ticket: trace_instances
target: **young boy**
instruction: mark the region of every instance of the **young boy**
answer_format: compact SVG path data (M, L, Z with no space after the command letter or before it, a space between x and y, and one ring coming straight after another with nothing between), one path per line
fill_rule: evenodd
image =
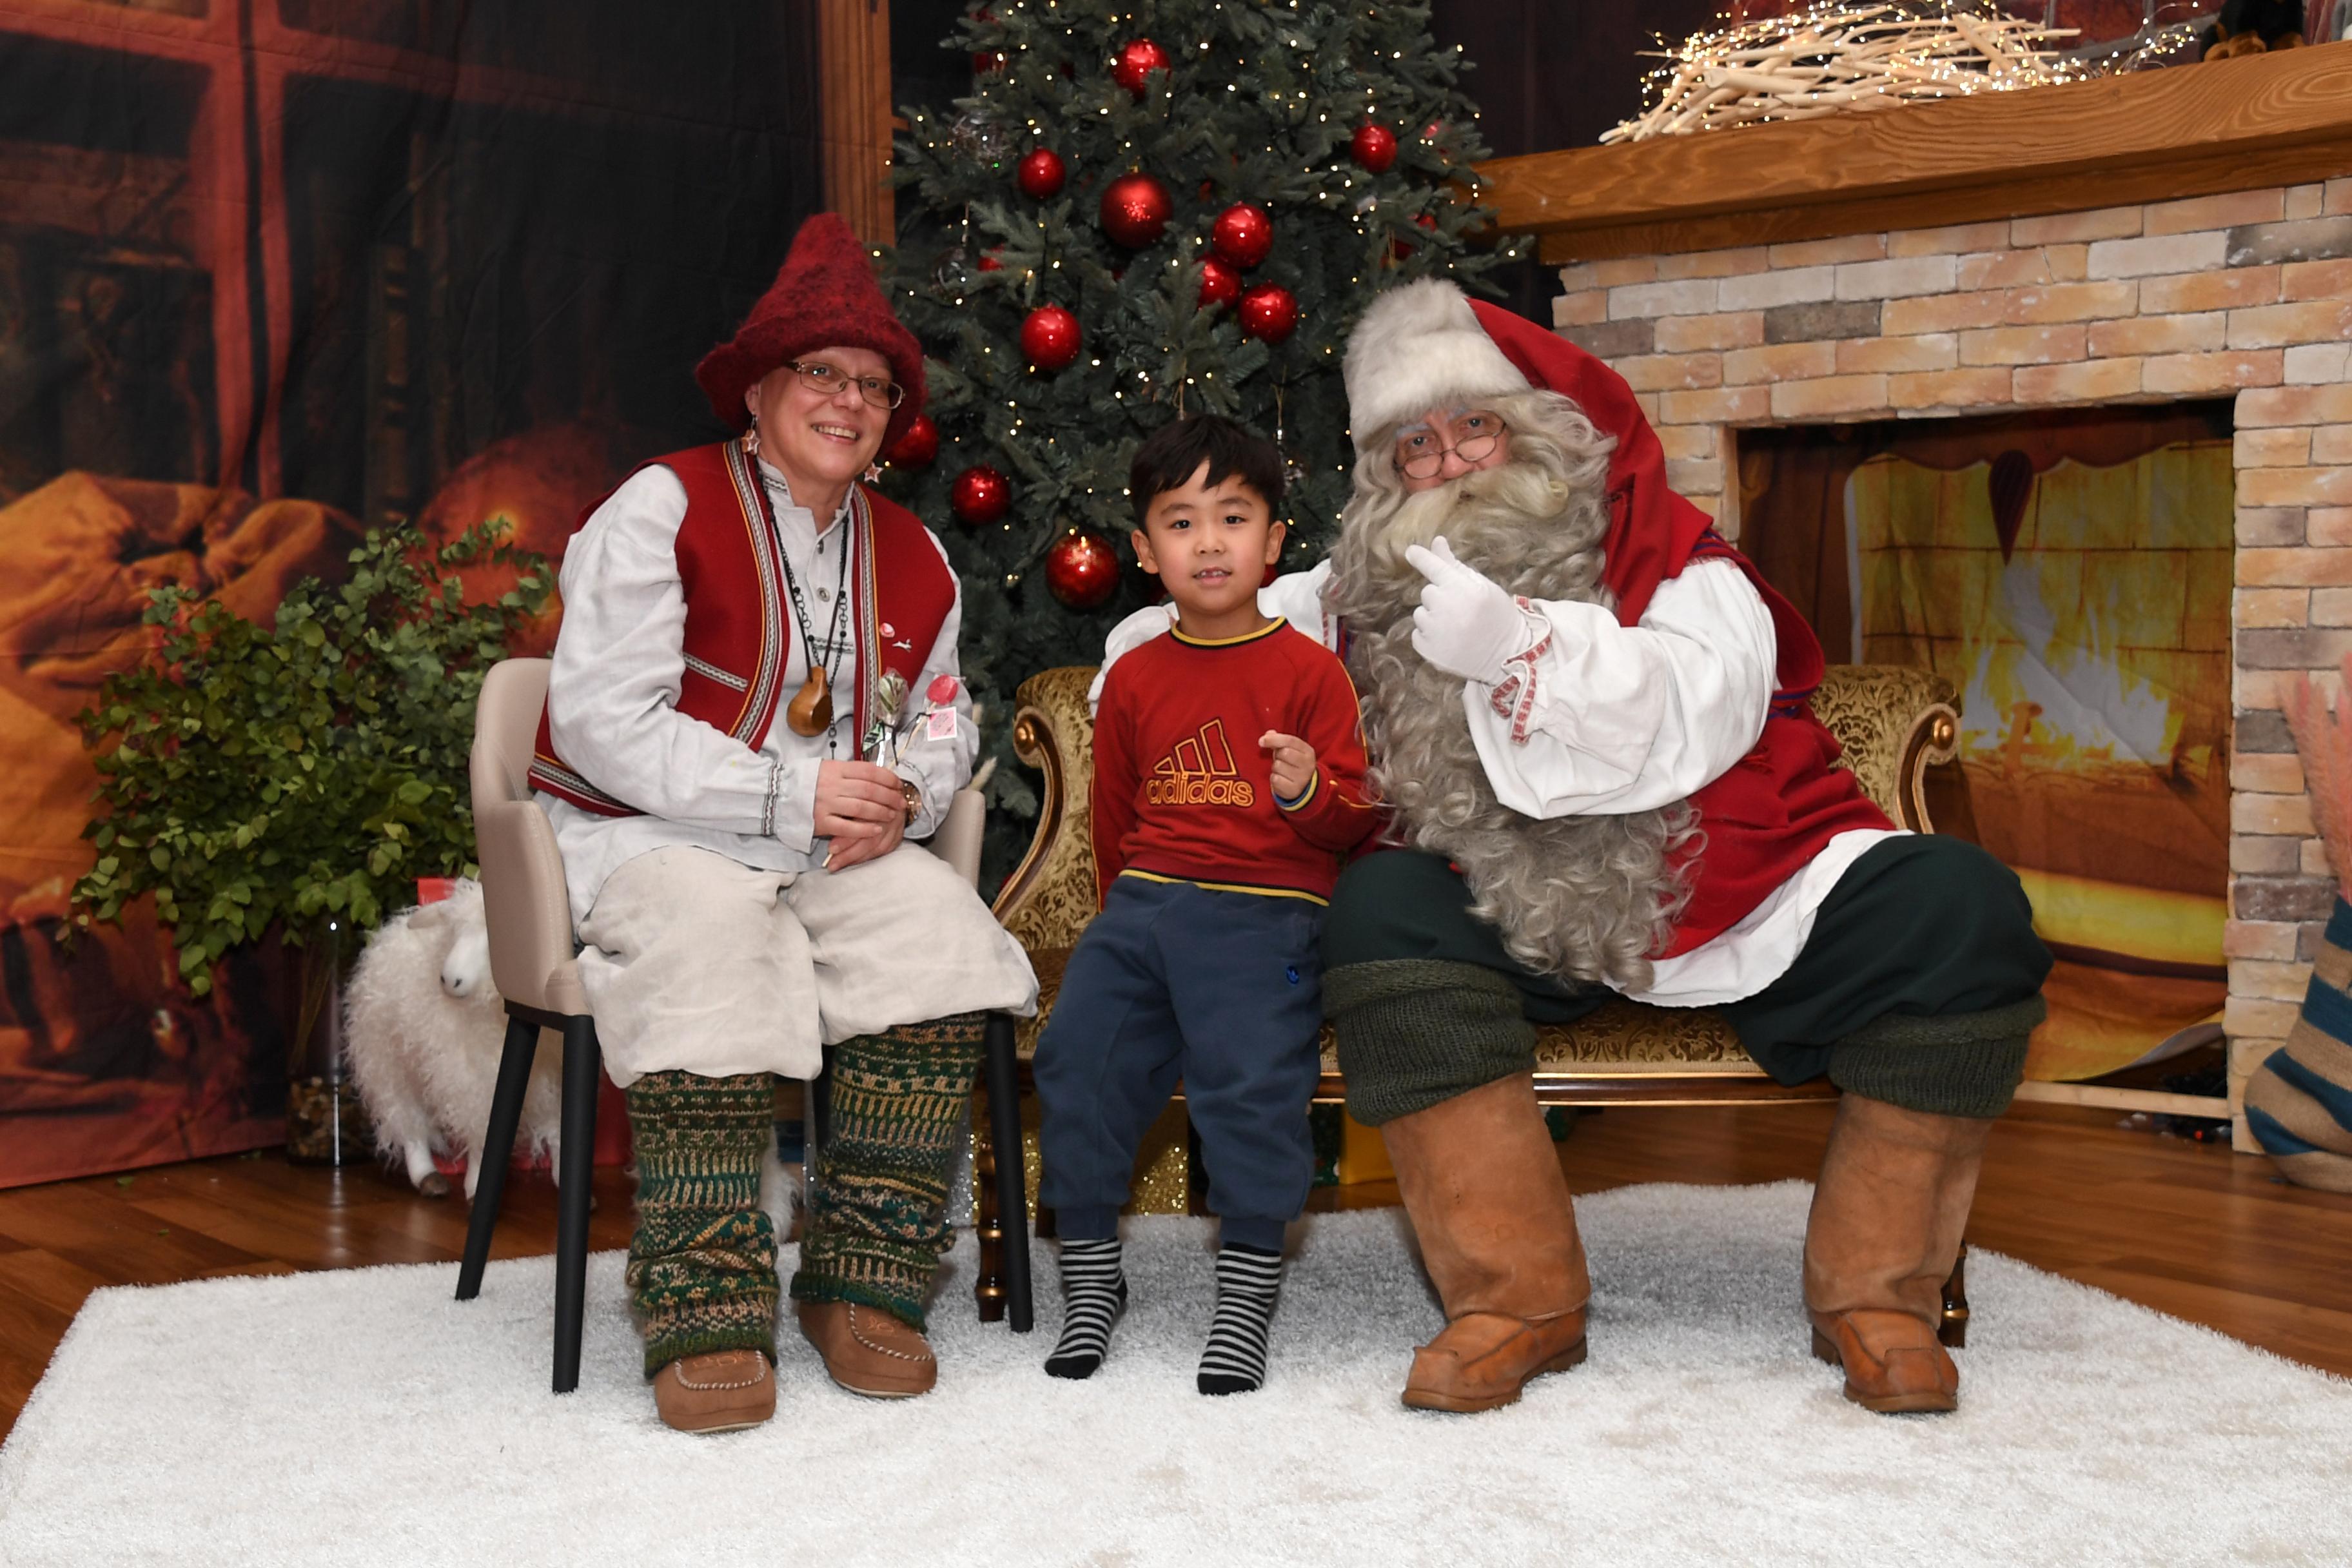
M1262 1385L1286 1224L1301 1213L1314 1167L1307 1110L1319 1075L1319 923L1341 857L1373 828L1356 694L1338 658L1312 638L1259 613L1255 593L1282 545L1283 460L1274 445L1218 416L1192 416L1163 427L1139 448L1130 471L1138 560L1165 584L1177 613L1173 627L1111 668L1095 729L1092 823L1102 908L1074 951L1035 1056L1044 1202L1057 1211L1066 1300L1065 1328L1045 1369L1057 1377L1086 1378L1100 1365L1128 1293L1117 1229L1140 1141L1181 1078L1221 1225L1216 1310L1196 1382L1203 1394L1247 1392Z

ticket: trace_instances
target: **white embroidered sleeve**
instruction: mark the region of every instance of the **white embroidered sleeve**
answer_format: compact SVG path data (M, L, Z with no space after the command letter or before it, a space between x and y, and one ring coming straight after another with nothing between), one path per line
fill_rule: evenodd
M1759 739L1773 693L1777 645L1769 613L1738 565L1726 561L1701 561L1660 585L1636 626L1622 627L1610 611L1581 603L1530 601L1527 606L1549 623L1549 634L1517 660L1500 683L1467 682L1463 697L1474 743L1502 805L1538 818L1646 811L1681 800L1731 768Z
M809 821L809 803L792 798L814 784L814 769L786 768L676 708L684 668L685 597L676 562L675 539L687 505L684 488L671 471L656 465L631 477L595 511L569 545L561 575L564 611L551 672L549 716L552 741L565 761L596 788L641 810L679 824L747 835L770 835L786 841L789 823Z

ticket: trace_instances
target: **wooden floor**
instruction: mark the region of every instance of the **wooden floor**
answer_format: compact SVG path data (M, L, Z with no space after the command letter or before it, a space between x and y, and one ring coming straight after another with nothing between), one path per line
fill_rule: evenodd
M2285 1186L2263 1159L2118 1127L2115 1113L2021 1106L1996 1129L1970 1230L1971 1241L2339 1374L2352 1375L2352 1199ZM96 1287L388 1263L454 1262L462 1250L467 1217L460 1199L423 1199L375 1169L335 1173L293 1167L275 1152L0 1192L0 1434L8 1430L86 1294ZM1811 1176L1832 1108L1799 1106L1613 1111L1583 1119L1560 1151L1571 1187L1580 1194L1636 1182L1748 1183ZM496 1256L552 1250L553 1191L541 1176L511 1181ZM592 1247L626 1246L631 1191L622 1171L599 1171ZM1391 1183L1318 1191L1318 1208L1395 1201Z

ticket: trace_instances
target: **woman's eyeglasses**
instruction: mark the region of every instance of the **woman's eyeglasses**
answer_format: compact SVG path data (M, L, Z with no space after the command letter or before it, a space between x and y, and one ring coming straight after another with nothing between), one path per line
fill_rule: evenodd
M1436 477L1449 451L1467 465L1475 465L1493 453L1507 428L1500 417L1487 411L1473 410L1454 416L1444 436L1427 425L1414 426L1398 438L1395 456L1397 467L1404 476L1417 479Z
M825 397L836 396L845 385L854 384L866 404L894 410L905 397L903 387L881 375L852 376L840 368L822 361L793 362L785 363L803 384Z

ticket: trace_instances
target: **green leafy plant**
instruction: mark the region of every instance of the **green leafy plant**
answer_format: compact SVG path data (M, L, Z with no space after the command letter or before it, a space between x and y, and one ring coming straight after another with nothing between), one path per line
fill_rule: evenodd
M85 830L99 857L74 889L78 925L118 921L130 902L148 893L174 942L183 981L203 995L223 954L278 926L290 942L351 947L390 911L407 906L415 879L474 872L467 765L482 677L548 602L555 585L545 558L503 545L498 524L485 524L436 550L413 528L369 533L352 552L344 582L299 581L267 627L174 585L156 590L145 616L156 645L140 667L110 676L80 721L102 783L94 797L104 807ZM517 585L489 604L466 605L455 569L484 560L516 569Z

